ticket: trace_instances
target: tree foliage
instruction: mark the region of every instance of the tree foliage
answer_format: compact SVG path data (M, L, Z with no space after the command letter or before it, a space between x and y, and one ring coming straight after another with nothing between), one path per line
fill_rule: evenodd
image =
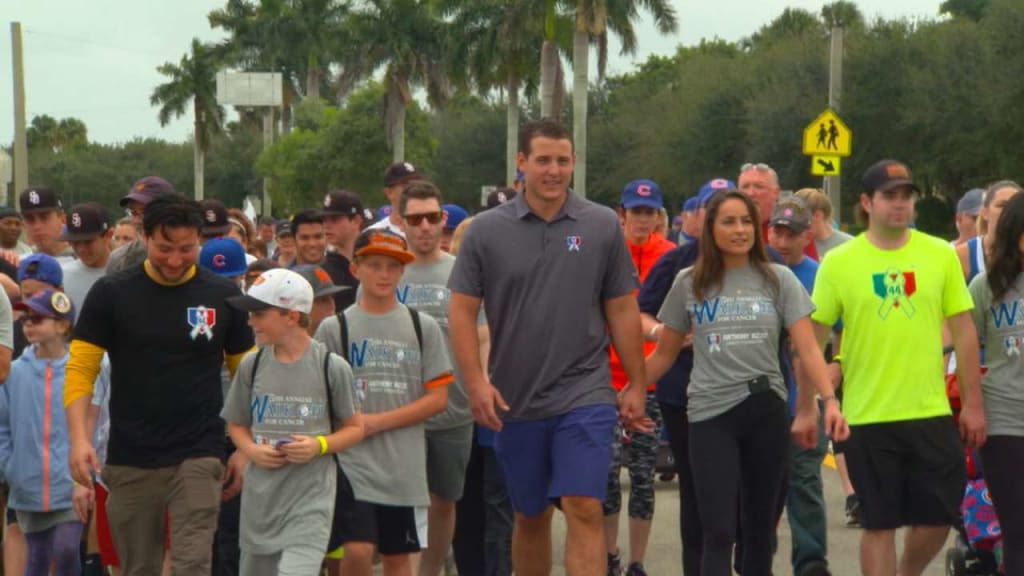
M273 178L272 193L275 210L285 214L320 204L325 193L331 189L344 188L359 192L367 206L385 202L382 189L384 169L391 163L391 156L386 139L382 107L384 89L380 83L371 82L348 98L343 108L303 103L296 111L296 127L259 156L256 166L258 173ZM428 174L436 144L430 133L429 116L413 101L409 107L406 119L407 142L406 159Z

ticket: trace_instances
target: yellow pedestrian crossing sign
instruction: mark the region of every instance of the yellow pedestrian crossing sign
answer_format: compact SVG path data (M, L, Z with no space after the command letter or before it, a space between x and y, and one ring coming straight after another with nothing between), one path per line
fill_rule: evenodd
M836 176L840 175L841 157L837 156L819 155L814 155L811 161L811 174L818 176Z
M852 141L852 132L832 109L827 109L804 128L802 147L803 155L813 156L817 155L846 157L851 155Z

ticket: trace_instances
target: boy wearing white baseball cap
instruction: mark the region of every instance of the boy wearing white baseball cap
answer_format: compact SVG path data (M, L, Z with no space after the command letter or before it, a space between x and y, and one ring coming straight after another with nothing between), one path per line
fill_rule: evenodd
M333 455L358 443L363 438L363 425L354 394L351 367L342 359L311 339L306 330L314 298L313 287L298 273L284 269L270 269L259 276L246 294L227 299L231 306L248 311L259 349L242 360L222 411L233 442L251 461L243 487L240 531L241 573L251 576L318 573L327 548L333 522L338 468Z

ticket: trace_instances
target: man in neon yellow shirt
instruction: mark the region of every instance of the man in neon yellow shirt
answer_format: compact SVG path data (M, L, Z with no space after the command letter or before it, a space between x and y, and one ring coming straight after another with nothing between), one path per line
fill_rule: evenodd
M813 297L817 309L812 315L823 347L835 322L841 318L845 327L840 352L844 378L844 412L852 431L845 450L850 474L863 508L861 555L862 574L872 576L919 576L944 545L950 525L958 521L965 480L962 440L975 447L984 442L985 423L980 393L978 339L969 314L973 305L954 252L945 241L911 229L917 187L905 165L887 159L872 166L865 173L857 214L867 223L867 232L828 253L818 272ZM963 401L958 437L946 395L943 372L941 330L943 321L948 321L958 358ZM904 554L897 565L894 530L908 525Z

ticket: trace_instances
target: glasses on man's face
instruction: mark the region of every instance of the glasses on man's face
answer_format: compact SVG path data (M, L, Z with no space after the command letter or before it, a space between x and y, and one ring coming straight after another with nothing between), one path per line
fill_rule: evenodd
M760 172L766 172L771 170L770 166L764 163L746 163L741 166L740 171L742 173L751 170L756 170Z
M441 211L427 213L409 214L404 215L404 218L407 223L412 226L418 226L425 220L431 224L436 224L440 223L443 217L443 212Z
M127 208L125 211L126 215L132 217L141 218L143 215L143 209L139 208Z
M27 314L22 317L22 323L28 325L35 325L43 323L46 320L50 318L50 317L38 314Z

